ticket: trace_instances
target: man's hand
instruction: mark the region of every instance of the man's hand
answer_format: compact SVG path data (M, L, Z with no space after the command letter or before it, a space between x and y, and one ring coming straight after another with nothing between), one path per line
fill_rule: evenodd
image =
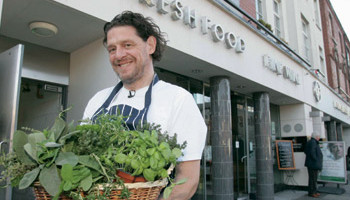
M169 198L165 199L168 200L185 200L189 199L193 196L196 191L198 185L200 174L200 160L195 160L191 161L185 161L177 164L176 168L175 181L176 182L185 178L188 180L183 184L179 185L175 186ZM159 200L164 200L164 198L160 197L159 196Z

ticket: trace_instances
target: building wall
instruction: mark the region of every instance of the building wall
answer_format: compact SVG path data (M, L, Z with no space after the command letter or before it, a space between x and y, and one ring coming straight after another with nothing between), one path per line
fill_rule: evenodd
M59 0L59 2L107 21L113 18L116 13L120 13L123 10L130 10L143 13L144 15L152 17L164 32L168 33L169 46L180 53L190 55L194 60L198 59L211 64L209 71L214 72L213 75L224 75L228 76L234 74L252 81L257 85L266 87L298 100L327 113L347 123L349 122L349 116L342 113L335 109L332 102L339 98L329 90L325 84L321 83L321 90L322 100L316 103L313 93L313 85L314 81L318 81L317 77L280 49L277 48L267 40L261 37L258 32L252 31L251 27L244 25L233 16L226 12L211 1L206 1L196 0L183 2L184 6L188 6L196 10L196 15L199 19L203 16L210 18L212 24L220 24L223 28L225 32L231 32L240 37L245 41L246 48L243 53L238 53L231 49L227 49L224 42L213 42L211 34L202 34L199 21L196 28L191 28L180 20L176 21L172 20L170 13L166 14L159 14L155 7L149 7L137 1L124 1L106 0L103 4L92 1L89 6L85 6L84 1ZM80 106L76 113L83 113L83 108L87 104L87 100L80 101L80 96L73 91L84 90L85 87L93 88L96 83L93 81L83 81L87 84L78 84L84 67L93 69L101 63L105 63L103 67L109 66L104 48L96 42L97 48L87 56L80 52L85 52L84 48L78 50L71 55L71 62L70 81L76 80L70 86L69 100L68 103L74 105L83 104L84 106ZM263 60L264 55L268 55L277 61L293 70L300 78L300 85L298 85L264 67ZM115 83L114 73L110 71L106 79L106 73L102 72L93 74L100 87L108 87ZM176 65L178 68L173 68L175 72L180 72L186 74L186 65ZM170 65L165 62L163 66ZM86 48L90 49L88 44ZM169 7L165 7L170 11Z
M242 0L244 1L240 1L240 8L242 9L250 15L251 17L256 18L256 11L255 0Z
M72 106L72 110L68 114L68 121L74 120L78 120L82 119L84 110L87 104L89 99L97 92L102 89L109 87L115 86L118 81L118 79L113 70L109 62L108 57L107 51L102 43L102 39L99 39L71 53L70 66L70 85L68 93L68 102L69 106Z
M344 32L340 22L337 17L333 9L329 0L321 0L320 3L321 16L323 29L323 37L325 49L326 57L327 68L328 78L328 82L330 86L343 96L344 99L347 99L347 95L349 95L349 86L348 79L349 81L348 71L346 65L346 55L344 41ZM343 94L345 91L346 95Z
M21 41L1 36L0 37L0 52L4 51L17 45L18 44L24 44L24 51L22 73L22 77L32 79L50 82L65 85L69 85L69 54L39 46L31 44Z

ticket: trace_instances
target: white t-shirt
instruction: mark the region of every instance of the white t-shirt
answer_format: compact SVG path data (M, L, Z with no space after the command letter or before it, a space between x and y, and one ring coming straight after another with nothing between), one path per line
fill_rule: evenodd
M202 154L205 144L207 129L206 125L194 99L190 93L184 89L175 85L160 80L153 86L151 104L147 116L147 121L161 126L162 132L166 132L171 136L176 132L178 144L181 144L185 141L187 141L187 146L184 150L184 155L177 160L182 161L197 160L201 159ZM144 109L144 102L145 94L148 90L148 86L136 91L135 96L131 98L128 98L129 92L125 87L121 88L117 95L112 101L109 107L119 104L126 104L140 110ZM90 119L96 111L103 104L110 94L114 87L110 87L100 91L93 96L88 103L85 109L83 119Z

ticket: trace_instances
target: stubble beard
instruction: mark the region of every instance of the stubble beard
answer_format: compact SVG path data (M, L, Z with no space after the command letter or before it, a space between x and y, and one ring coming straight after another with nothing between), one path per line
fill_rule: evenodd
M131 85L141 79L144 74L145 67L143 66L141 69L137 70L136 69L130 74L132 75L128 75L125 77L121 76L117 71L118 70L114 70L119 79L121 80L123 84L127 85Z

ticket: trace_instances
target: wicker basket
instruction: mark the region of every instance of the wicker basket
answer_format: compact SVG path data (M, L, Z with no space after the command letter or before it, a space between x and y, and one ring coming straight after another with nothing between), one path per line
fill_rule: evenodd
M166 178L164 179L152 182L130 183L126 183L125 185L129 190L131 193L129 200L157 200L160 193L162 189L166 186L168 182ZM40 184L39 182L35 182L34 185L34 191L36 199L37 200L51 200L52 198L45 190ZM115 200L120 200L119 196L121 193L121 189L117 188L112 190L109 198ZM59 199L64 200L71 200L71 198L67 197L68 196L61 195ZM98 185L96 190L102 191L103 189L103 185Z

